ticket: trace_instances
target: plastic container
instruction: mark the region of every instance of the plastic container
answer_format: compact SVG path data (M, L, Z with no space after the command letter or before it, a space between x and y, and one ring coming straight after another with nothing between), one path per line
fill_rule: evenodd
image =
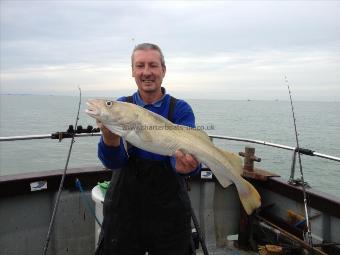
M97 184L99 185L99 186L104 196L105 196L107 190L110 183L110 181L105 181Z
M105 190L105 186L107 187L108 185L102 185L102 183L100 183L93 188L91 194L93 202L94 200L95 206L95 212L96 216L100 223L102 223L103 219L103 205L105 193L107 188ZM95 248L96 248L98 243L99 237L100 232L101 228L95 220Z

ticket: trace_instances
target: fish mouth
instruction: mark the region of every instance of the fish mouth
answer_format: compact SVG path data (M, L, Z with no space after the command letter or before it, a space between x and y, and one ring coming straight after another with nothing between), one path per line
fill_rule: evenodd
M90 100L86 102L87 108L85 111L87 114L93 117L99 116L100 115L100 111L98 109L91 101L92 100Z

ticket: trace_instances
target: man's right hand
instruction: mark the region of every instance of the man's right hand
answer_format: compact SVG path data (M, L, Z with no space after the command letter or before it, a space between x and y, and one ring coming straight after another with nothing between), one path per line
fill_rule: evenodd
M99 121L97 119L97 125L100 129L102 131L102 135L104 143L108 146L116 147L120 146L120 136L113 133L108 129Z

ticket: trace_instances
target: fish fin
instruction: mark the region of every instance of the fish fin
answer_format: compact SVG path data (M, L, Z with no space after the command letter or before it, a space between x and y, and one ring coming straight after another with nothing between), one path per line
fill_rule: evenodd
M128 152L127 143L126 139L122 138L123 139L123 143L125 151Z
M240 156L232 152L226 151L218 148L219 151L224 154L233 168L241 175L243 172L243 161Z
M125 133L123 128L120 126L111 125L110 123L106 123L108 124L103 124L106 128L110 130L111 132L121 136L123 136L124 132Z
M261 206L261 198L258 192L255 188L254 186L244 179L243 180L242 184L243 186L242 190L239 190L239 196L244 209L248 215L252 214L253 211Z
M227 188L232 182L231 178L231 174L237 177L238 178L242 178L241 175L243 171L242 164L242 160L239 156L234 153L222 150L217 147L215 147L218 151L218 152L224 156L225 161L219 166L215 166L215 170L212 165L207 164L213 172L216 178L223 188Z
M214 173L215 176L218 181L223 188L227 188L228 187L232 184L234 183L228 178L228 177L221 174Z
M224 169L218 170L210 168L212 171L217 180L223 188L227 188L229 186L233 183L229 176L227 171L225 170L225 166L222 168Z
M235 171L234 173L238 175L241 180L242 180L240 184L236 184L241 202L245 211L249 215L256 209L261 206L261 198L258 192L254 187L253 185L243 178L242 179L241 175L243 171L243 162L241 158L237 154L227 151L222 150L218 148L221 153L226 156L227 159L230 165ZM223 182L225 182L224 178L222 179L220 175L219 177L219 181L222 186L225 187ZM225 167L227 167L226 164Z
M123 142L124 148L128 156L129 156L129 150L132 146L132 144L128 142L125 138L121 138L123 139Z

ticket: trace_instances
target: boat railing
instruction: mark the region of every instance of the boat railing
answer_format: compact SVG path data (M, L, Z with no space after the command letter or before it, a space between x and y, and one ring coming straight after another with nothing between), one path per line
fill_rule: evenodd
M316 156L318 157L336 161L340 163L340 157L337 157L324 154L308 149L293 147L265 141L249 139L245 138L233 137L217 135L209 135L210 138L214 139L218 139L236 141L245 142L250 143L279 148L292 151L295 152L299 152L302 154L312 156Z
M69 137L63 136L59 136L58 131L58 133L50 134L31 135L15 136L0 137L0 142L14 141L25 140L30 140L49 139L58 139L60 140L66 138L71 138ZM78 137L86 137L97 136L101 136L101 134L99 133L82 133L80 134L76 134L73 136Z
M273 147L277 148L282 149L293 151L293 153L291 163L291 169L290 176L288 182L295 185L302 184L300 179L295 179L295 173L296 159L297 153L303 154L305 155L314 156L338 162L340 162L340 158L338 157L328 155L311 150L310 149L293 147L265 141L250 139L245 138L233 137L217 135L210 135L208 136L212 139L217 139L235 141L250 143ZM303 184L308 186L308 184L304 182Z
M338 157L328 155L314 151L309 149L293 147L270 142L252 139L235 137L218 135L208 135L212 140L215 139L235 141L257 144L273 147L281 149L293 151L292 159L291 164L291 171L289 179L289 183L296 184L300 181L294 179L295 172L296 158L297 153L303 154L305 155L314 156L338 162L340 162L340 158ZM24 140L49 139L57 139L60 141L66 138L71 138L73 135L78 138L82 137L99 136L101 135L100 130L89 125L85 130L79 125L75 130L71 124L66 132L58 132L50 134L36 135L16 136L0 137L0 142L13 141Z
M270 142L252 139L235 137L218 135L210 135L208 136L212 139L216 139L236 141L263 145L292 151L311 156L314 156L340 162L340 157L332 156L321 153L308 149L293 147ZM70 138L72 133L66 132L57 132L52 134L32 135L14 136L0 137L0 142L14 141L23 140L49 139L57 139L61 140L65 138ZM78 137L84 137L101 136L101 133L97 132L89 132L85 133L77 133L73 136Z

